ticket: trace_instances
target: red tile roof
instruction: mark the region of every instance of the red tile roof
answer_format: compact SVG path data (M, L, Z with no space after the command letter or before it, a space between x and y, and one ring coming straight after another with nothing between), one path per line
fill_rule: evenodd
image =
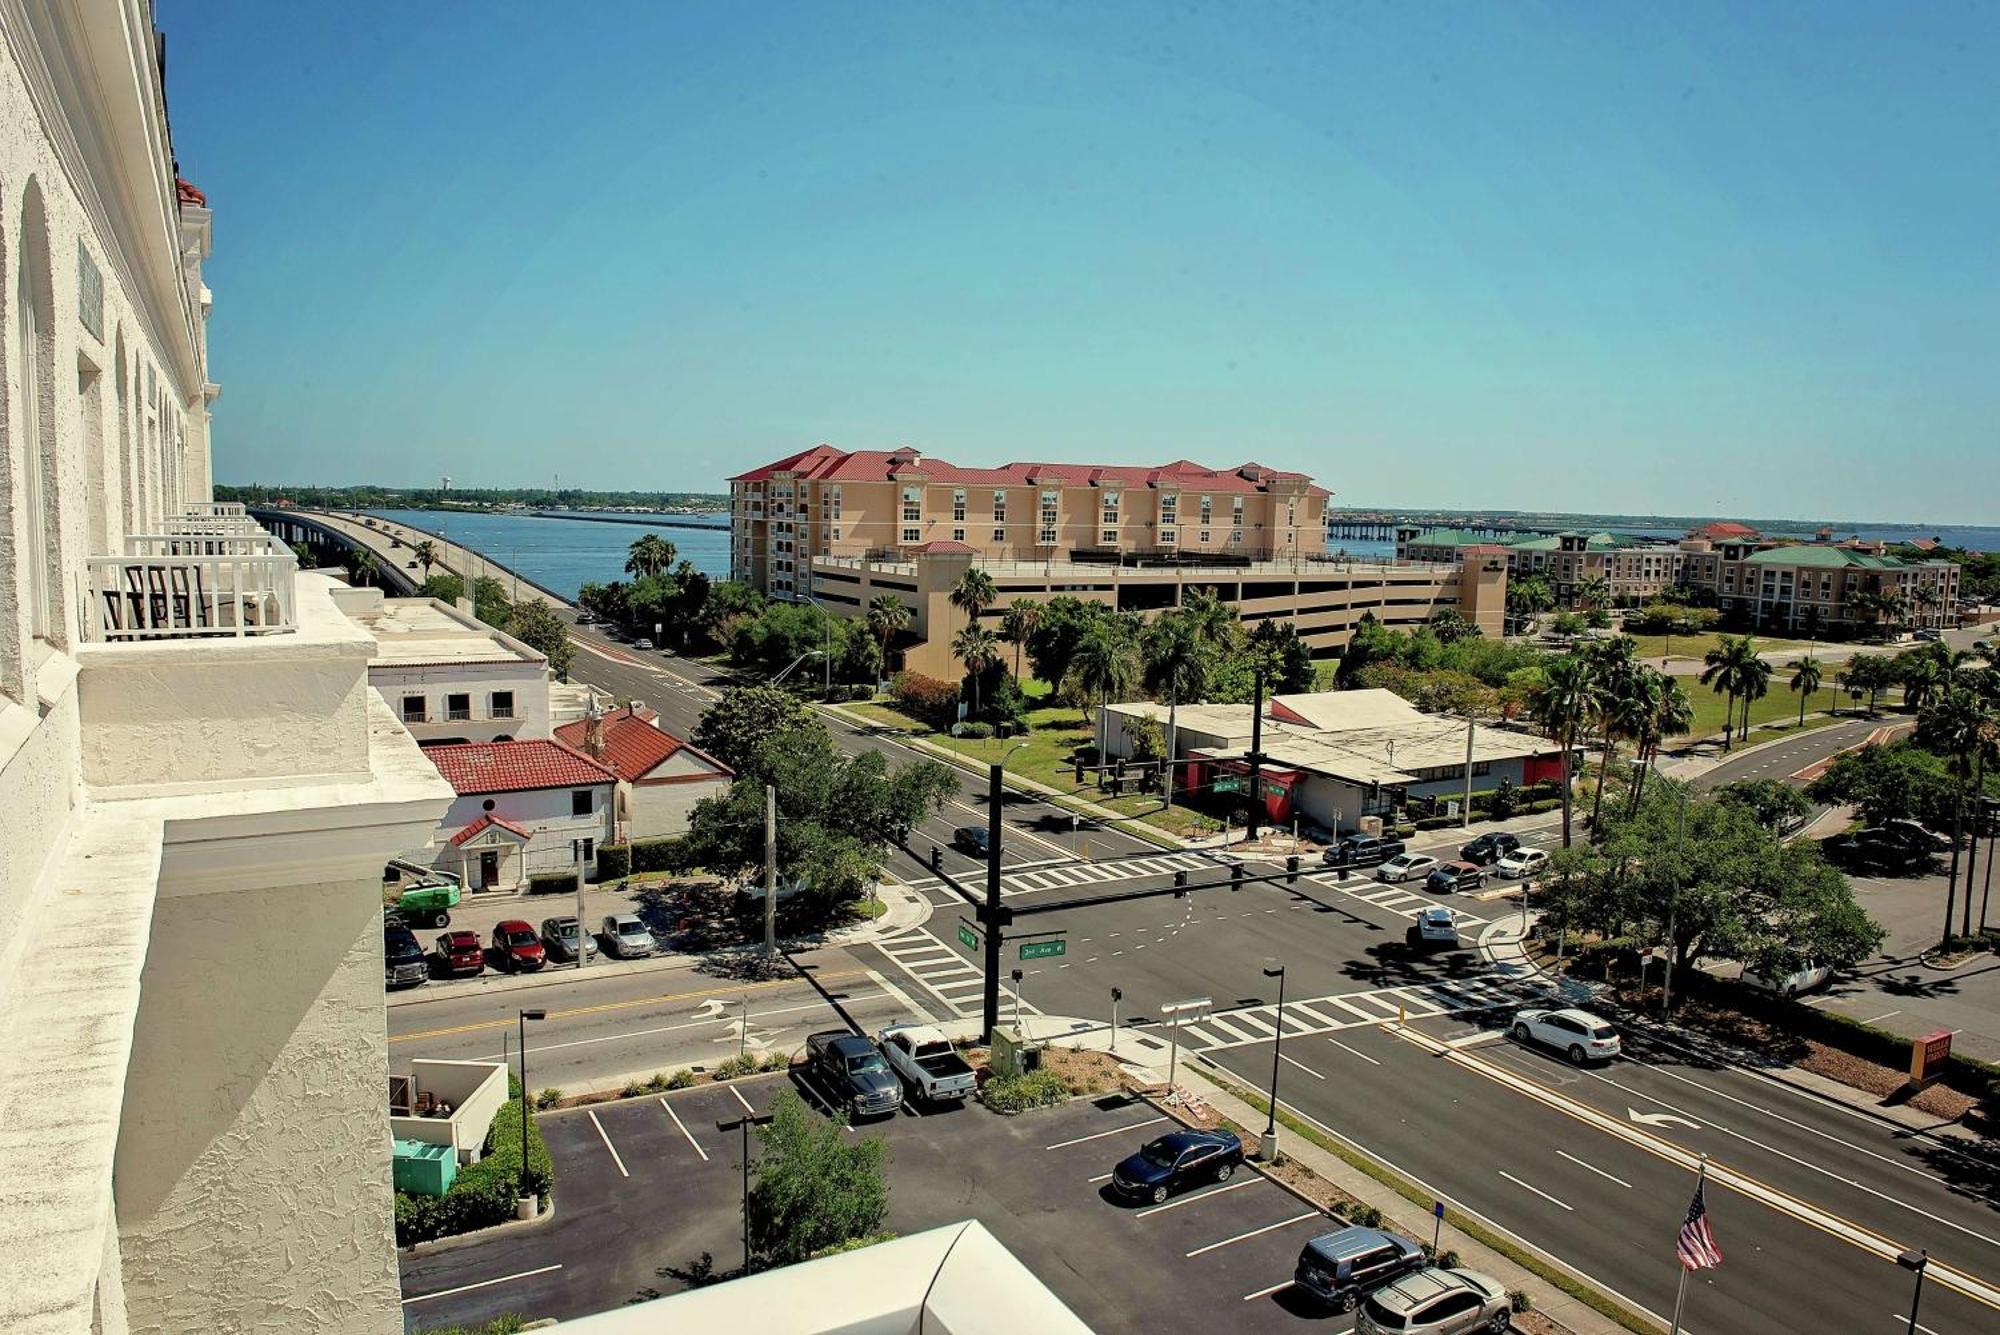
M1732 521L1714 521L1699 527L1693 531L1693 536L1713 538L1740 538L1757 536L1757 529Z
M1146 487L1172 486L1226 494L1267 492L1272 483L1310 481L1305 474L1275 470L1253 462L1221 471L1183 459L1159 466L1073 464L1033 461L1011 462L997 467L970 468L923 456L915 449L846 451L822 444L731 478L732 482L764 481L778 472L792 472L807 481L890 481L901 475L936 482L994 486L1030 486L1047 484ZM1308 493L1323 496L1332 493L1313 485Z
M641 779L673 755L685 750L714 766L723 778L733 778L733 771L702 751L654 726L647 717L653 711L645 710L637 715L629 705L604 716L604 765L620 779L630 782ZM558 727L555 731L559 740L580 751L586 745L587 721L580 720Z
M945 554L976 555L976 549L966 543L947 540L936 540L918 546L915 550L921 553L934 555Z
M497 827L516 835L524 841L532 841L532 832L517 823L495 816L490 813L485 813L451 837L449 843L454 847L459 847L490 827Z
M609 769L560 742L547 739L526 739L502 742L450 744L425 748L425 754L460 796L564 787L584 787L612 783L615 777Z

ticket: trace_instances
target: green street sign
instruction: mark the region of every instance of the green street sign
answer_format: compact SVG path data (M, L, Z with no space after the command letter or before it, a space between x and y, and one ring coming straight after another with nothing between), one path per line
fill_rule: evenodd
M1022 943L1019 952L1019 958L1023 960L1057 957L1066 955L1066 941L1057 938L1045 941Z
M972 928L962 922L958 925L957 934L959 940L967 949L978 949L978 940Z

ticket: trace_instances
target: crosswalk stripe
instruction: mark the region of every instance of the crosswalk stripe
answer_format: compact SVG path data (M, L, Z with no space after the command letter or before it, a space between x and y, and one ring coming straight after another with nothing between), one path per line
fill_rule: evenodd
M1238 1027L1232 1021L1235 1017L1235 1013L1228 1017L1211 1015L1203 1023L1228 1035L1231 1040L1239 1042L1257 1041L1258 1035Z

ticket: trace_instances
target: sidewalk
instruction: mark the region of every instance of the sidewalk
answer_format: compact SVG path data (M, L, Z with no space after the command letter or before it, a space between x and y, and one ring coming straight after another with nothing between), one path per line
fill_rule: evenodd
M1248 1133L1254 1133L1266 1120L1265 1114L1200 1074L1198 1060L1185 1052L1170 1062L1173 1045L1152 1032L1125 1027L1117 1035L1116 1055L1132 1079L1144 1088L1164 1092L1169 1065L1175 1067L1175 1084ZM1458 1252L1465 1266L1491 1276L1509 1290L1522 1289L1531 1296L1534 1310L1580 1335L1627 1335L1626 1329L1448 1222L1441 1229L1439 1247ZM1425 1209L1335 1154L1289 1130L1281 1130L1281 1154L1356 1199L1381 1211L1385 1226L1414 1239L1430 1238L1434 1221ZM1030 1037L1056 1045L1112 1052L1111 1030L1100 1022L1065 1017L1037 1016L1030 1021ZM978 1036L978 1020L967 1020L944 1026L956 1038ZM1601 1287L1551 1255L1541 1254L1543 1261L1593 1288ZM1421 1187L1397 1166L1378 1160L1384 1168ZM1321 1133L1340 1138L1331 1128L1320 1127ZM1296 1110L1286 1107L1285 1112L1308 1122ZM1496 1225L1480 1220L1496 1233L1505 1232Z
M391 1007L415 1005L553 986L583 981L692 968L717 956L754 953L762 947L750 943L707 953L664 952L644 959L618 960L600 954L581 970L565 964L522 975L488 971L469 979L437 980L412 989L389 993L386 1004ZM882 886L879 894L886 911L875 920L851 924L814 937L781 938L780 946L790 952L843 947L867 943L923 924L934 908L928 899L908 886L893 883ZM495 920L528 912L517 906L531 899L546 900L571 913L575 903L569 896L499 896L518 907L516 912L503 912Z

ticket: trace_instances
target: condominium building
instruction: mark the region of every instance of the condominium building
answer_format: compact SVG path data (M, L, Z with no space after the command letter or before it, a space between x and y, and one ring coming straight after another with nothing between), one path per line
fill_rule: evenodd
M875 596L893 593L914 615L905 666L940 678L958 675L947 644L957 613L949 606L949 590L972 565L993 578L999 598L983 615L996 621L1013 600L1069 596L1143 614L1178 606L1190 589L1211 588L1246 619L1292 621L1314 652L1337 653L1364 612L1401 629L1421 625L1445 607L1459 610L1493 635L1501 632L1505 564L1485 554L1455 554L1441 561L1359 562L1326 554L1325 490L1306 476L1250 464L1222 471L1183 461L1152 467L1017 463L994 468L965 468L924 457L915 450L845 452L823 445L732 478L732 574L777 597L812 601L840 615L861 616Z
M14 1167L0 1187L0 1328L11 1335L270 1330L388 1334L402 1329L392 1214L382 977L381 874L390 855L425 842L454 795L368 681L376 642L337 608L332 581L299 573L292 555L237 508L210 502L207 258L212 216L200 191L177 178L162 82L162 45L144 0L0 2L0 598L0 1143Z

